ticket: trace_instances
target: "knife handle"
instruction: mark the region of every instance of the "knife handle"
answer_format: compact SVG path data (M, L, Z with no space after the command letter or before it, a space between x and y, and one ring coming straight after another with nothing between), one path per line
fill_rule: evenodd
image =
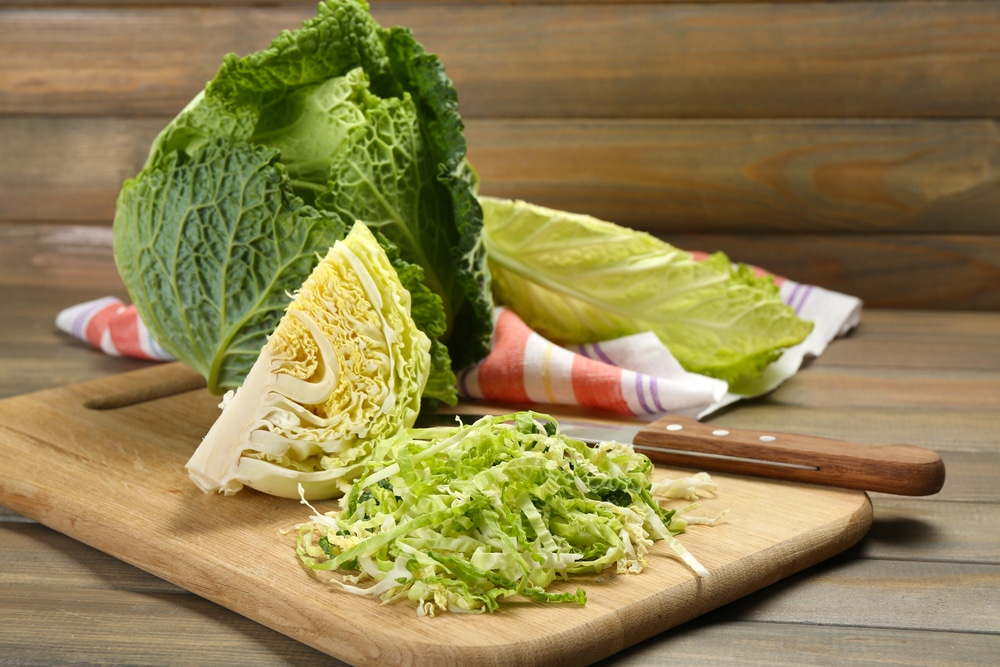
M907 444L885 445L867 445L808 435L719 427L676 416L666 416L640 429L633 440L654 463L687 467L699 467L718 471L909 496L931 495L940 490L945 478L944 465L937 453L928 449ZM698 452L699 456L686 454L681 450ZM721 457L705 459L704 454Z

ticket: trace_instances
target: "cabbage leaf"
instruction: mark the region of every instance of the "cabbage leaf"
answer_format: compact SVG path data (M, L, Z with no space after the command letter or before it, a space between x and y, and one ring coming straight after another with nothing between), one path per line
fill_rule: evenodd
M650 235L588 216L553 210L524 202L481 197L485 222L483 232L496 299L512 308L534 330L560 344L590 343L652 330L687 370L722 379L734 386L758 375L787 348L804 340L813 327L782 302L772 277L756 275L748 265L734 265L720 252L701 260Z
M164 349L204 375L213 389L239 386L288 303L287 293L297 290L315 262L318 248L326 249L345 234L343 222L304 204L292 191L276 150L223 139L212 139L191 154L174 152L123 189L118 200L114 248L116 261L143 322Z

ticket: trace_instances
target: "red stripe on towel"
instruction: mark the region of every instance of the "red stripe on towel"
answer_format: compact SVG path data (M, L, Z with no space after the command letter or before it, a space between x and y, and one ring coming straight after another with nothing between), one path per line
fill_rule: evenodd
M121 306L121 303L110 303L97 311L92 315L87 324L84 335L87 342L96 347L100 348L103 332L108 329L113 318Z
M617 367L579 355L573 360L572 375L572 383L574 395L578 403L590 407L596 407L609 410L623 414L634 415L623 394L621 384L622 370Z
M109 334L115 347L121 355L143 358L149 355L142 348L138 323L138 315L134 306L121 306L119 311L115 313L109 328Z
M484 398L495 400L518 402L529 402L524 379L524 356L528 340L533 331L509 310L504 309L497 319L494 334L494 348L490 355L482 361L478 369L478 382Z

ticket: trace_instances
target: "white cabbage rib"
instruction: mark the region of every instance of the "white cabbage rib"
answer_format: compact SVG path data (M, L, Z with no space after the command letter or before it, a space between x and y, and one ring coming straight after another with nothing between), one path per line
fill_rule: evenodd
M410 314L410 297L378 242L364 224L357 222L348 237L334 245L305 282L261 352L242 386L223 401L221 414L186 465L191 478L203 491L233 494L247 486L272 495L298 499L300 484L309 500L340 495L362 471L374 442L413 424L430 368L430 341L415 325Z

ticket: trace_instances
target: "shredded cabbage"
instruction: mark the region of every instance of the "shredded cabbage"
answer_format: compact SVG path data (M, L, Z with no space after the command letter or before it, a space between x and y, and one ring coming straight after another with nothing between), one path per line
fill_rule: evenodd
M417 615L433 615L435 611L472 612L496 611L501 599L517 595L544 602L586 602L586 591L549 592L549 585L572 574L597 573L614 566L618 573L638 573L646 566L653 541L665 540L699 576L709 574L673 536L687 526L676 510L662 509L652 496L651 461L631 447L612 441L593 447L560 433L554 418L530 411L507 415L483 417L471 425L406 430L377 444L365 471L342 500L340 511L321 514L315 507L310 521L299 526L296 550L303 565L314 570L342 570L342 578L333 580L349 592L378 598L385 602L405 598L417 604Z

